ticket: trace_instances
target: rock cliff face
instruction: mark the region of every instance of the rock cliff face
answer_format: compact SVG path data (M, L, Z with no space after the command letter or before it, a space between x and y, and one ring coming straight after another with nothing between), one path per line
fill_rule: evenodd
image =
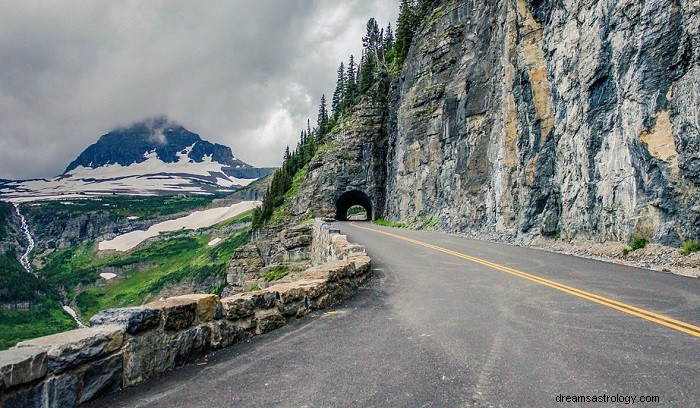
M683 239L700 239L700 51L700 2L687 0L565 0L465 0L440 2L415 34L404 68L389 86L388 103L364 99L335 135L335 140L308 166L308 175L291 203L291 216L331 215L346 204L344 193L358 191L366 195L374 217L436 225L449 231L502 234L525 242L539 236L553 236L575 241L628 241L632 235L642 235L658 243L676 245ZM363 204L362 197L354 195L350 204Z
M569 1L539 0L468 0L444 3L435 10L416 35L400 79L392 86L385 216L394 220L438 216L442 227L452 231L499 232L526 239L539 234L560 236L567 239L626 240L635 233L669 244L700 236L700 69L700 5L697 1L651 0Z

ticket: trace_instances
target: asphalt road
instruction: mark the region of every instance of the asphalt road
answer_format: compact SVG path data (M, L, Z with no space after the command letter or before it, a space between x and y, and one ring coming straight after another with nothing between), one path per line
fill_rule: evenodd
M93 407L218 407L239 406L324 407L347 406L416 407L504 406L530 407L559 406L557 396L636 397L636 406L700 406L700 336L692 326L700 326L700 280L529 249L426 232L384 228L365 223L337 223L351 240L365 245L373 261L374 277L349 300L244 344L209 355L204 365L191 365L93 402ZM638 396L659 396L659 403L641 404ZM410 242L374 231L386 232L421 241ZM599 406L620 405L609 401Z

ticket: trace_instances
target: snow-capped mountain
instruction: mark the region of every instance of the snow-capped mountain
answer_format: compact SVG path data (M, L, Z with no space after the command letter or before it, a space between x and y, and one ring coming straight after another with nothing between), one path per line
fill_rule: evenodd
M134 124L125 128L116 129L100 137L98 141L86 149L68 166L63 174L54 178L19 181L0 181L0 197L13 201L24 201L116 193L123 194L194 193L231 192L271 172L274 168L256 168L234 157L229 147L204 140L198 135L162 116Z

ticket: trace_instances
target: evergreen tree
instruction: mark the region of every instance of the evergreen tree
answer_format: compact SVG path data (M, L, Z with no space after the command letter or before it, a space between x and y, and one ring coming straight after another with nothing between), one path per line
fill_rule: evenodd
M344 103L343 105L344 107L351 106L354 104L357 94L356 71L356 66L354 60L354 56L351 54L347 69L346 78L346 83Z
M329 117L327 109L327 104L325 94L321 97L317 121L317 126L319 137L321 137L326 134Z
M340 113L342 103L345 95L346 81L344 64L342 61L337 71L337 81L335 90L333 96L331 105L333 113L333 117L337 119Z
M419 14L418 16L415 0L402 0L400 6L400 11L398 19L395 44L397 57L396 61L400 67L407 56L410 47L413 35L419 23Z

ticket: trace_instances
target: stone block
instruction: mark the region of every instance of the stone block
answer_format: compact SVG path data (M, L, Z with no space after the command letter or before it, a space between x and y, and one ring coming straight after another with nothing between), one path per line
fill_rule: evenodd
M190 295L175 296L168 299L187 300L195 301L197 306L196 315L196 320L201 323L210 321L219 318L223 315L223 309L218 295L210 294L188 294Z
M253 299L248 293L242 293L244 294L239 294L226 298L222 299L221 303L222 303L225 317L230 320L239 320L253 315L255 308Z
M137 334L157 326L160 322L161 316L161 310L152 308L140 307L130 307L128 308L118 308L108 309L98 313L90 319L90 326L92 327L113 324L121 325L128 334Z
M274 285L267 288L268 291L275 292L279 293L279 298L280 302L285 303L290 303L296 301L303 300L306 295L304 289L296 282L288 282Z
M225 348L238 343L244 340L249 336L245 328L239 325L226 320L219 320L208 323L211 330L211 348L218 349Z
M28 388L20 388L10 392L4 396L0 391L0 401L2 408L44 408L44 397L45 383L43 382Z
M79 329L25 341L19 343L14 348L37 347L47 350L49 372L60 373L68 369L105 356L119 349L123 345L125 330L119 325L108 325L91 328Z
M0 351L0 390L13 387L36 380L43 377L47 374L48 367L46 350L41 348L30 347Z
M89 364L83 375L83 385L79 401L80 405L100 395L116 390L122 386L123 356L121 353Z
M326 283L325 279L304 279L297 282L304 291L308 299L313 299L317 298L322 295L325 291Z
M146 308L157 309L161 310L163 323L163 328L167 331L176 331L184 329L191 326L195 320L197 309L197 301L192 299L185 299L169 298L164 300L149 303L143 306Z
M65 374L50 378L46 383L44 394L46 399L44 403L43 407L48 408L72 408L78 406L78 380L76 376L72 374Z
M224 316L230 320L237 320L252 316L256 309L267 309L275 307L281 294L275 291L263 290L259 291L239 294L220 300L224 310Z
M282 315L277 309L268 309L258 311L255 316L256 326L256 334L262 334L267 333L282 326L286 325L286 319Z
M181 366L189 362L193 362L199 357L205 354L209 347L211 340L211 328L207 326L199 326L181 332L175 339L171 348L173 351L173 368Z
M172 364L171 351L169 346L171 341L169 336L161 330L151 330L127 339L123 349L124 357L123 386L127 387L152 377L156 373L164 371Z

